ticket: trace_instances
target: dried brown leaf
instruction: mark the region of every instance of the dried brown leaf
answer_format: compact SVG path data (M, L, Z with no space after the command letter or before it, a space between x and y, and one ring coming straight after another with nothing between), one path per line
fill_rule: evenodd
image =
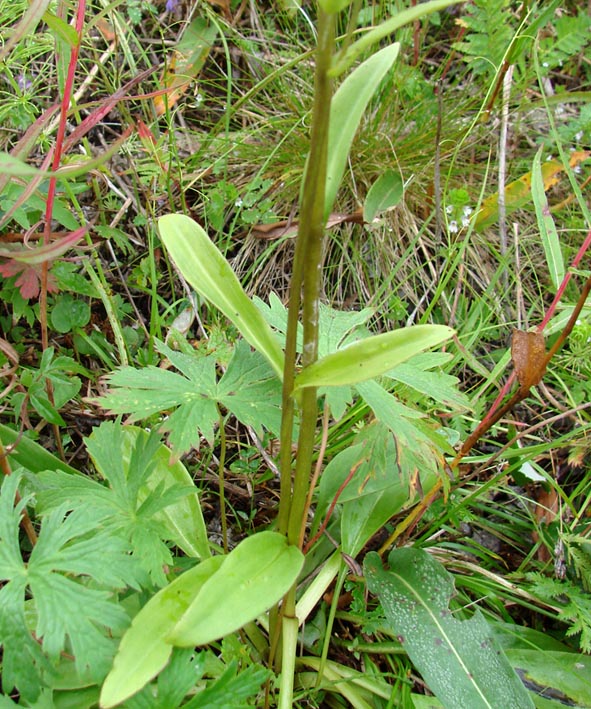
M539 383L545 373L546 365L546 354L544 336L538 332L526 332L515 329L512 334L511 353L513 363L518 381L522 390L528 390Z

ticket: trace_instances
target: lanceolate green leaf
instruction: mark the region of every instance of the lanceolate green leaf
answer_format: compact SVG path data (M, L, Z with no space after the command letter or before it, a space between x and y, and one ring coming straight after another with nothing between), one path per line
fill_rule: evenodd
M370 30L348 48L344 54L338 58L330 73L334 76L338 76L350 66L359 56L373 45L390 35L401 27L424 17L432 13L440 11L453 4L458 4L466 0L433 0L429 2L424 2L396 14L390 19Z
M228 555L220 569L204 583L201 589L168 638L169 642L183 647L207 644L237 630L260 615L278 602L295 582L303 565L304 556L297 547L288 545L286 538L278 533L266 531L252 535L244 540Z
M378 86L398 56L400 45L396 43L381 50L369 58L347 77L336 92L331 102L328 144L328 154L325 202L325 220L330 213L345 170L351 145L365 109Z
M201 227L188 216L177 214L162 216L158 221L159 228L162 240L182 274L194 289L220 310L238 329L247 341L267 358L279 378L283 376L283 353L276 337L257 308L244 291L239 281L226 260Z
M113 666L103 685L100 700L100 706L105 709L118 704L137 692L160 672L167 663L174 647L164 640L194 599L207 579L220 568L224 560L224 556L216 556L209 559L183 574L153 596L134 618L132 624L122 638Z
M384 571L379 555L373 551L365 557L364 570L369 589L379 597L392 631L398 638L413 663L421 673L428 686L445 707L464 707L474 709L527 709L534 706L528 693L494 639L493 632L479 612L468 620L459 620L453 616L449 603L454 590L452 577L443 566L424 550L412 548L395 549L388 558L390 571Z
M8 458L13 468L20 466L35 474L47 470L60 470L72 475L81 476L80 471L68 465L34 441L22 435L18 432L0 423L0 439L4 446L15 444L15 448L9 453Z
M540 234L548 266L549 273L554 288L558 289L564 278L565 272L564 264L557 229L551 214L545 190L541 164L541 155L543 148L541 147L535 155L533 164L531 190Z
M440 344L453 335L453 330L447 326L437 325L418 325L374 336L357 342L324 357L300 372L296 377L294 390L312 386L337 386L362 382L383 374L410 357L427 348Z

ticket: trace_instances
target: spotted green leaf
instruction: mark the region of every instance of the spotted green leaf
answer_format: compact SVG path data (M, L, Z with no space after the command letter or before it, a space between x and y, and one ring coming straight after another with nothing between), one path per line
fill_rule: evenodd
M453 578L443 566L424 550L413 548L395 549L388 558L390 570L384 570L379 554L372 552L365 557L364 570L369 590L378 596L391 629L431 690L445 707L464 707L472 709L533 709L534 705L526 689L496 642L492 630L479 612L468 620L461 620L454 616L449 606L454 590Z

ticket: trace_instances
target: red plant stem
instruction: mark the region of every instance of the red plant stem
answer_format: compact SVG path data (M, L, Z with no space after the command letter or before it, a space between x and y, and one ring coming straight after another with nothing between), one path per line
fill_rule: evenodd
M542 321L536 328L537 332L542 333L545 328L548 324L556 309L572 276L572 271L567 271ZM480 425L485 425L493 416L515 381L516 375L513 371ZM579 264L585 254L591 248L591 228L572 262L571 268L576 268Z
M514 370L490 410L471 435L466 440L458 453L450 465L451 470L457 469L462 459L482 436L509 410L517 403L525 398L529 392L520 387L506 403L499 408L500 404L516 377ZM438 494L442 487L442 481L440 477L422 500L396 528L379 550L380 555L384 554L401 536L416 526L428 507ZM544 369L551 359L566 340L573 328L579 315L582 310L591 291L591 277L582 285L578 300L568 322L553 346L547 354L544 365ZM565 276L554 298L537 330L541 333L552 316L572 275L570 271ZM576 268L585 254L591 246L591 229L572 262L571 268Z
M86 0L78 0L75 29L77 33L77 42L71 49L70 57L60 109L60 115L52 164L52 170L56 171L60 165L67 123L67 117L70 104L79 52L81 46L85 12ZM43 351L48 348L47 313L47 297L48 263L42 263L41 280L40 305L40 319ZM49 245L53 210L57 181L57 177L51 177L49 181L45 215L45 220L43 241L45 245Z
M324 520L315 536L307 542L303 550L305 555L326 529L339 498L357 471L361 464L366 461L362 459L353 466L345 479L339 487L331 503Z
M565 275L549 308L543 320L537 328L538 332L542 332L548 323L560 301L566 287L572 276L572 274L569 270ZM579 264L585 254L591 246L591 230L590 228L584 241L572 262L571 268L576 268Z

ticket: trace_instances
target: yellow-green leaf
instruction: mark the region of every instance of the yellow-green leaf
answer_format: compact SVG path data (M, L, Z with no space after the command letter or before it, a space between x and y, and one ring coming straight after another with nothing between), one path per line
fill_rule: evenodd
M123 636L111 669L104 682L100 697L100 705L102 709L108 709L124 701L142 688L166 666L174 647L165 639L198 594L203 585L223 564L225 557L217 556L209 559L183 574L153 596L134 618L130 627Z
M451 328L441 325L419 325L374 336L354 343L342 349L328 355L302 370L296 377L294 391L305 387L338 386L358 383L383 374L410 357L427 348L437 345L450 338L454 332Z
M227 261L210 239L201 226L185 215L173 214L163 216L158 220L159 230L163 242L182 274L195 290L221 311L238 329L247 341L251 345L265 356L280 379L283 375L283 353L276 337L259 310L246 294Z
M226 558L220 569L204 583L198 594L168 637L169 642L183 647L207 644L237 630L256 618L277 603L295 582L303 565L304 556L297 547L289 545L285 537L275 532L265 531L244 539Z
M161 85L168 90L164 96L155 96L154 104L157 115L162 115L169 108L175 104L187 89L191 82L201 70L217 36L217 26L208 24L203 18L195 18L187 27L180 42L175 49L160 80Z
M532 172L530 171L505 187L505 210L507 215L531 202ZM496 223L498 219L498 192L484 199L475 220L475 229L482 229ZM555 160L543 162L540 167L543 190L546 191L559 182L560 176L566 169L563 164ZM569 160L570 167L574 167L584 160L588 159L591 153L587 151L578 151L572 153Z

